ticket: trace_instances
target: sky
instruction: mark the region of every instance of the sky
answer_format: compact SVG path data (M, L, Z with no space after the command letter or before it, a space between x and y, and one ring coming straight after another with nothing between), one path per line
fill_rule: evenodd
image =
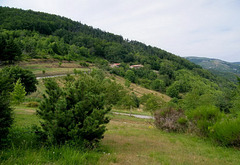
M60 15L102 30L116 34L121 35L126 39L139 41L149 45L157 47L182 57L189 56L193 56L215 58L230 62L240 62L240 0L0 0L0 6L5 6L44 12Z

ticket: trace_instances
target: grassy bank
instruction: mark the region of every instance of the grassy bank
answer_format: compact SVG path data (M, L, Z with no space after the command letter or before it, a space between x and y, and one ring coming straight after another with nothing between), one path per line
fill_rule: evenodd
M236 149L217 146L208 141L202 139L196 136L183 134L167 133L157 130L152 124L152 120L147 120L124 116L110 114L111 120L107 127L108 129L100 146L97 150L84 151L77 147L62 146L60 147L46 147L36 144L39 142L34 141L34 135L31 131L31 124L39 124L39 120L35 115L35 108L29 108L22 105L15 108L14 112L15 116L15 122L12 131L15 132L11 134L16 137L14 137L10 148L2 151L0 151L1 164L240 164L240 151Z

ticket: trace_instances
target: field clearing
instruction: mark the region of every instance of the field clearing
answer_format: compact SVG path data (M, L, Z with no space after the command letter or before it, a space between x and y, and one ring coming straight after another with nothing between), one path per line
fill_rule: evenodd
M78 71L88 71L92 69L90 68L95 68L91 66L87 68L88 67L84 67L80 66L77 62L70 62L64 61L60 63L58 62L60 61L52 60L43 60L45 61L39 60L32 60L29 62L20 62L19 64L15 64L25 69L27 69L31 71L38 77L50 76L57 75L72 74L74 73L74 69ZM1 67L0 70L2 69Z
M89 65L89 67L83 67L78 63L80 62L70 61L60 61L52 59L32 59L28 61L23 61L17 64L16 64L25 69L27 69L31 71L38 77L46 76L59 75L66 74L70 74L74 73L74 69L76 69L78 71L87 71L91 69L89 68L93 68L93 65Z
M15 149L15 153L21 153L20 155L13 158L9 156L8 152L0 154L5 158L0 164L80 164L97 164L101 165L110 164L157 164L211 164L217 165L228 164L240 164L240 151L236 149L217 146L211 143L211 141L202 139L193 135L184 134L168 133L160 131L152 125L152 120L140 119L132 117L109 114L111 120L107 127L107 131L104 138L101 143L100 149L91 151L85 153L78 149L65 146L61 147L33 149L25 148L25 150L19 150ZM38 119L35 115L35 108L28 108L23 105L21 106L15 107L14 113L16 118L14 125L15 128L27 128L31 126L31 124L38 124ZM53 155L56 153L62 153L59 155Z
M130 88L129 86L129 91L132 92L133 92L139 97L143 96L145 94L153 94L161 98L165 101L167 102L171 100L172 99L168 96L159 92L148 89L145 88L138 85L134 83L131 83ZM123 85L123 87L125 83L125 79L119 76L115 76L116 81Z

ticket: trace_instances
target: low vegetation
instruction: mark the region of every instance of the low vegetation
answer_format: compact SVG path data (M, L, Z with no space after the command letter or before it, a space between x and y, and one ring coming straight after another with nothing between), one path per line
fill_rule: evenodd
M23 105L14 107L14 123L9 136L11 143L10 148L0 151L0 163L3 164L81 164L202 164L204 161L204 164L240 164L239 150L231 148L221 147L214 144L208 140L204 140L196 136L176 133L166 133L155 128L151 120L147 120L124 116L108 114L108 117L112 119L108 125L107 123L107 130L101 143L97 149L89 150L84 150L79 148L66 145L45 147L40 145L35 135L32 130L31 125L40 125L39 119L36 115L36 108L30 108Z

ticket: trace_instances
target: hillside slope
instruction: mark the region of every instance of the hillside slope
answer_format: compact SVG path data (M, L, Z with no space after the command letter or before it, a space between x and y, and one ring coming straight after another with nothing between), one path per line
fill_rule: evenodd
M208 58L196 57L186 57L186 59L196 64L201 66L206 69L207 69L213 73L226 78L234 82L237 82L236 76L240 76L240 65L238 62L234 63L232 63L224 61L217 59Z
M8 64L16 61L20 61L32 59L56 59L60 61L77 61L83 64L87 63L91 65L95 65L110 72L125 78L132 82L149 89L153 89L159 92L166 93L171 97L175 97L180 98L180 95L184 94L192 90L196 84L192 81L196 79L199 83L202 82L214 90L220 90L224 88L229 88L229 82L223 79L220 79L209 72L203 69L199 66L187 60L159 48L148 46L137 41L132 41L126 40L121 36L117 35L97 29L79 22L73 21L67 18L40 12L36 12L29 10L24 10L5 7L0 7L0 35L1 51L0 62ZM119 67L113 68L109 67L109 63L122 63ZM141 64L143 67L139 69L129 67L135 64Z

